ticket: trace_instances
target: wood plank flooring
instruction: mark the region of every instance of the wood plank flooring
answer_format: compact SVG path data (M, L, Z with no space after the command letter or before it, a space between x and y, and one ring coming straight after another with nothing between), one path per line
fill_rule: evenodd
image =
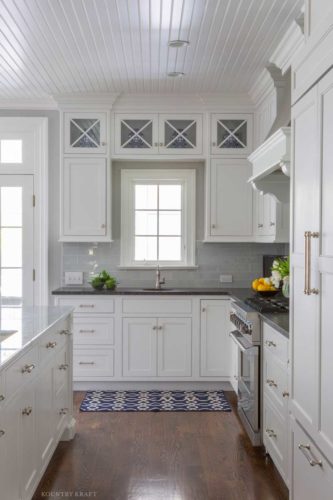
M235 411L230 413L212 412L198 413L80 413L78 409L84 393L76 392L75 397L75 407L77 422L77 435L73 441L60 443L36 492L34 500L42 498L94 498L98 500L287 500L288 492L282 480L270 460L265 457L262 449L253 448L242 428ZM227 397L235 409L235 395L231 392L226 392Z

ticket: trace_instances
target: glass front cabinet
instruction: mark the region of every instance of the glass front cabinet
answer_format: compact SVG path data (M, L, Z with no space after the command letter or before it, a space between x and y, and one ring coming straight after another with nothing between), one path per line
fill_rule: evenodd
M179 155L183 155L202 154L202 115L198 114L190 115L173 115L155 114L143 115L115 114L115 154L127 155L136 154L148 155L152 154Z
M107 150L107 143L106 139L107 129L107 113L101 112L94 113L86 112L80 112L74 113L64 112L64 154L106 154Z
M240 157L246 157L252 152L253 136L253 120L251 114L211 114L211 154L220 156L229 155Z

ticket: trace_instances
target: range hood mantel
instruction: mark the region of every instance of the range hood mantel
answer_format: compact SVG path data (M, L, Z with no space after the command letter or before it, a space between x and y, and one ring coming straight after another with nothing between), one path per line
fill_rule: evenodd
M289 202L290 196L290 184L289 180L290 174L290 159L291 127L281 127L248 157L253 166L253 174L249 181L252 185L254 189L273 195L279 202Z

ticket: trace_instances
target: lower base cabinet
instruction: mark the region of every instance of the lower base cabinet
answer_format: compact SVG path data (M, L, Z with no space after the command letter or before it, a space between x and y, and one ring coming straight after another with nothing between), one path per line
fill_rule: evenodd
M72 417L72 402L71 337L70 332L71 324L70 319L54 325L39 338L33 346L20 357L2 369L5 381L3 399L0 415L0 498L4 500L30 500L39 482L60 439L66 430L71 428L73 424ZM71 437L69 431L66 439Z
M292 416L291 421L291 475L290 500L311 500L315 499L322 500L332 500L333 494L333 467L314 443L311 438L296 420Z
M190 377L191 373L192 331L190 318L123 318L123 377Z

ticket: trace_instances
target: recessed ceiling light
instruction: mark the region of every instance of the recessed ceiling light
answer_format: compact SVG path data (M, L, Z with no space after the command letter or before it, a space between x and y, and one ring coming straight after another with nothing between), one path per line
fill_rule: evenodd
M168 72L168 74L167 74L169 77L180 78L186 75L184 74L186 73L175 71L173 72Z
M182 47L189 46L190 44L190 42L186 40L183 40L177 39L175 40L170 40L168 43L169 47L177 48Z

